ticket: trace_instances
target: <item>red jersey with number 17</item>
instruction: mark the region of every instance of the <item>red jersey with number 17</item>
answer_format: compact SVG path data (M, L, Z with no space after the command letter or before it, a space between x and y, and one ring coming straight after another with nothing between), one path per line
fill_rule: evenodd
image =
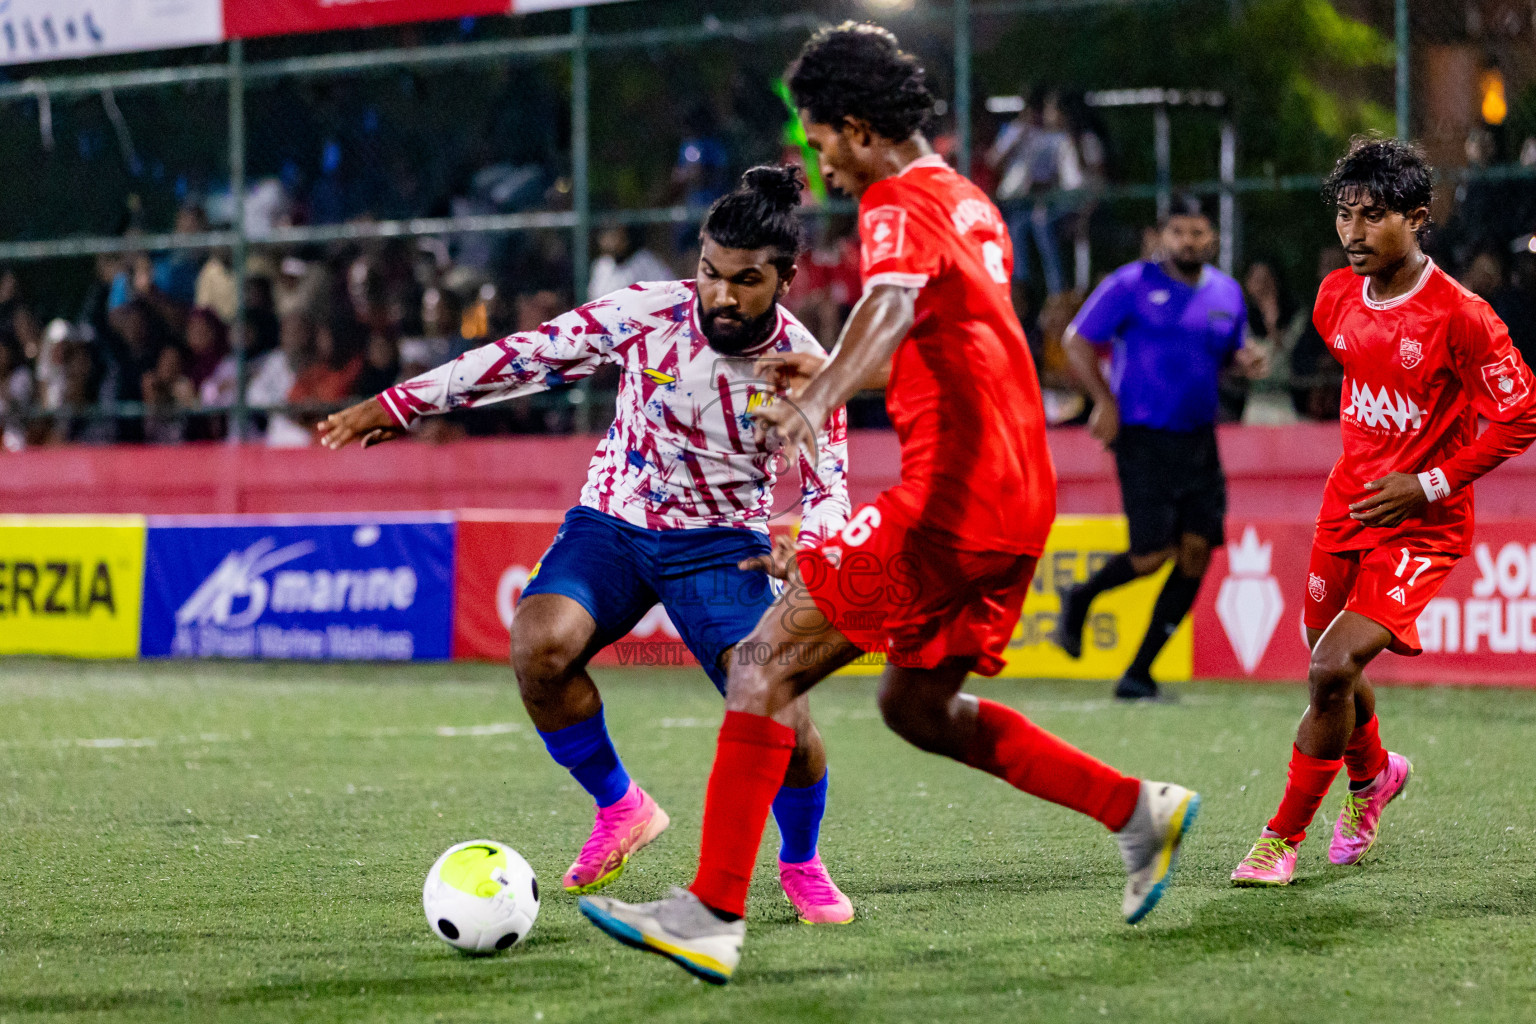
M1470 550L1473 522L1472 481L1528 447L1536 437L1536 381L1509 339L1507 329L1488 304L1429 262L1414 289L1385 303L1370 299L1369 281L1346 269L1333 272L1319 287L1313 323L1345 371L1341 403L1343 453L1329 477L1318 522L1317 546L1328 552L1364 551L1411 538L1429 549L1460 557ZM1349 505L1369 496L1364 484L1393 473L1417 474L1431 502L1423 514L1392 528L1367 526L1350 518ZM1480 436L1476 433L1479 414L1490 423Z
M916 525L960 549L1040 556L1055 513L1056 477L1046 439L1046 425L1036 369L1010 297L1013 251L1001 214L981 190L935 155L911 163L900 173L869 186L860 203L861 260L865 290L885 283L918 290L915 325L894 355L885 401L902 450L901 481L883 497Z

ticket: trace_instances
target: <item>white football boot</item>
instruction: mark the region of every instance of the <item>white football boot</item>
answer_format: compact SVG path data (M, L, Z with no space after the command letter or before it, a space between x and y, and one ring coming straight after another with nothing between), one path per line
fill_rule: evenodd
M1137 924L1155 907L1164 894L1177 864L1181 842L1196 818L1200 805L1200 794L1171 783L1143 781L1135 811L1123 829L1115 834L1129 878L1124 892L1123 911L1127 924Z

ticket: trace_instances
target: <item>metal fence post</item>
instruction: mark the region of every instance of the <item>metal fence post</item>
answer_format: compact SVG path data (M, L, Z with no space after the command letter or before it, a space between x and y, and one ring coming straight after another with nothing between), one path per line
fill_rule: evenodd
M1156 190L1157 212L1159 220L1167 216L1171 207L1172 185L1171 154L1171 131L1169 111L1167 105L1160 102L1153 109L1154 127L1154 148L1156 171Z
M572 50L571 127L572 197L575 220L572 245L573 297L577 306L589 300L591 219L590 170L590 90L588 9L579 5L572 10L571 31L576 43ZM591 390L589 381L582 381L568 395L574 406L573 426L577 432L586 433L591 429Z
M1237 139L1234 121L1229 116L1222 121L1219 172L1219 177L1222 187L1219 198L1219 218L1220 242L1219 265L1221 270L1230 275L1234 273L1237 237L1235 196L1232 186L1236 179L1236 153Z
M577 41L571 55L572 65L571 120L572 200L576 217L572 251L574 298L578 305L588 300L587 292L590 275L590 250L591 204L589 172L590 148L590 120L588 12L584 6L572 10L572 34Z
M954 112L956 127L957 161L960 172L969 176L971 168L972 134L972 52L973 48L971 0L954 0L953 14L955 82Z
M245 218L246 162L245 90L243 40L235 39L229 43L229 116L229 169L234 240L231 250L231 269L235 290L235 309L233 330L241 342L236 351L236 387L230 440L238 444L245 439L249 416L246 395L249 373L247 351L250 340L246 332L246 278L247 246Z
M1395 0L1395 39L1396 61L1395 82L1396 134L1399 139L1408 139L1411 131L1410 118L1411 93L1410 88L1410 32L1408 0Z

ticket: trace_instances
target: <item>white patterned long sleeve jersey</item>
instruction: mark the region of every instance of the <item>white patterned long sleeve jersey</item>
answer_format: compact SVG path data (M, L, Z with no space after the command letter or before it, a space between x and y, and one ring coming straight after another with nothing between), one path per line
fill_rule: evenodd
M576 309L532 331L498 340L384 392L378 398L398 424L409 427L420 416L489 404L572 383L611 363L623 369L615 419L594 454L580 504L650 529L733 526L765 531L774 511L775 453L755 440L749 412L772 394L768 384L752 376L753 361L773 352L821 352L820 346L805 328L781 307L771 339L748 354L727 357L710 348L698 324L696 292L692 281L637 284ZM819 432L817 465L800 456L802 545L839 531L848 516L846 413L841 408Z

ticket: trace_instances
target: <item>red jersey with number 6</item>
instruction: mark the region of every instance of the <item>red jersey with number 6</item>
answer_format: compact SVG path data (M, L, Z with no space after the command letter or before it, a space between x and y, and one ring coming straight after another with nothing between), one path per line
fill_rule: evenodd
M1421 546L1460 557L1470 551L1473 523L1472 481L1527 448L1536 437L1536 380L1511 342L1504 324L1485 301L1464 288L1430 261L1414 289L1385 303L1370 299L1368 281L1346 269L1333 272L1320 286L1313 321L1345 372L1341 403L1343 454L1330 474L1318 522L1317 547L1330 552L1365 551L1411 537ZM1370 496L1364 485L1394 472L1417 474L1431 502L1423 514L1393 528L1367 526L1350 518L1349 505ZM1482 434L1477 434L1478 415L1490 422Z
M1011 301L1012 248L1000 212L980 189L936 156L928 156L868 188L860 204L861 261L865 290L885 283L918 290L915 325L895 353L885 403L902 448L901 482L885 494L888 504L922 530L938 535L958 550L1040 555L1055 514L1056 476L1047 443L1043 404L1035 366Z

